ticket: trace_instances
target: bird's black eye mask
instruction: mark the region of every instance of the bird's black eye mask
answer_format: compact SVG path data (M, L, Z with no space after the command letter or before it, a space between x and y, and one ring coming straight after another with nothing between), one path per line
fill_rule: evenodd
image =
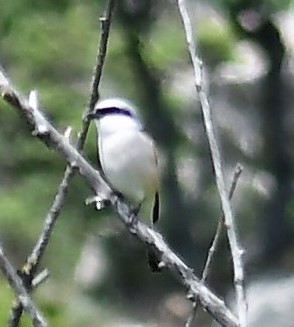
M134 118L134 115L128 110L123 108L113 107L106 107L106 108L95 110L97 111L88 114L87 117L89 120L96 119L100 119L103 117L110 115L118 114Z

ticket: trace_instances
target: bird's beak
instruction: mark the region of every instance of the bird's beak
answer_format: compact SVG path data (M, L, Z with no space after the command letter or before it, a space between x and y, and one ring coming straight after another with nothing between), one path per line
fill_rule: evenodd
M98 114L93 112L91 112L86 115L88 116L86 116L89 121L95 119L99 118L98 117Z

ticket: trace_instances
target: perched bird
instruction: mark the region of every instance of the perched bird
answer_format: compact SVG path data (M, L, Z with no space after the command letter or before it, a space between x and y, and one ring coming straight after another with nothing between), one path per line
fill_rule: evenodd
M88 115L88 119L93 119L97 127L99 160L105 177L114 190L120 194L134 206L136 213L140 212L144 213L149 210L149 215L153 224L158 221L160 212L159 181L159 171L155 147L152 139L144 130L143 126L133 105L126 100L119 98L109 98L97 102L93 112ZM144 208L146 204L147 208Z
M99 159L105 178L115 191L125 198L134 206L136 214L140 212L145 213L151 218L152 226L158 221L160 213L159 180L159 171L157 158L154 143L150 136L146 133L133 105L121 98L110 98L98 102L95 106L94 111L88 115L88 119L93 119L97 127ZM161 270L157 256L153 251L149 250L147 252L149 266L153 272Z

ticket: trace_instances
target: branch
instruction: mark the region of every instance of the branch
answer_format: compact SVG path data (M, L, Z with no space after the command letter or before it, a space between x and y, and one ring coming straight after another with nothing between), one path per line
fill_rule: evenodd
M33 302L30 296L24 286L21 279L18 275L6 256L1 245L0 246L0 267L3 273L14 291L16 295L23 307L30 317L35 327L46 327L47 323L38 309Z
M69 188L69 184L75 173L74 166L68 165L66 169L62 180L59 186L53 202L45 218L43 230L31 253L27 258L22 270L28 287L29 288L38 267L47 247L56 222L63 206ZM99 93L98 89L106 56L111 21L114 4L114 0L109 0L103 17L100 18L101 28L100 40L94 69L87 108L84 116L93 110L95 105L99 98ZM9 326L12 327L18 326L23 311L23 307L21 303L17 303L12 309L10 315ZM90 123L87 119L83 119L81 132L79 134L77 141L77 150L81 152L84 146ZM38 101L36 94L30 98L30 104L38 111Z
M229 309L225 306L224 302L215 295L195 276L193 272L169 247L164 241L161 235L136 219L133 219L133 209L125 202L120 200L113 192L102 178L98 171L91 167L78 151L70 145L69 141L54 128L45 118L41 112L30 107L28 101L19 95L9 82L5 75L0 73L0 93L4 100L15 108L24 119L35 136L36 136L48 146L55 150L62 157L67 161L69 165L74 166L86 180L90 186L100 198L108 199L116 210L129 231L149 249L158 254L167 268L171 271L194 298L198 297L201 304L222 326L231 327L238 327L238 322L236 318Z
M48 279L50 274L48 269L45 269L39 273L32 281L32 288L34 289L36 288L43 283Z
M222 214L219 220L215 235L214 236L210 249L209 249L207 258L202 275L201 281L202 283L206 282L210 269L213 257L216 252L224 226L224 215ZM239 164L237 164L234 170L232 181L229 192L229 200L231 200L233 196L237 183L240 177L243 170L243 167ZM195 318L199 304L198 306L199 302L198 299L196 299L193 306L193 310L191 314L187 320L185 327L191 327L192 323Z
M191 23L184 0L178 0L178 5L182 21L184 26L186 38L194 72L195 86L199 97L206 133L208 139L212 161L214 169L217 186L221 201L222 210L224 214L224 219L231 252L233 261L234 275L234 282L237 300L237 306L239 322L241 327L245 327L247 324L247 307L244 286L244 272L242 258L243 251L239 245L237 237L237 231L227 192L225 186L223 173L220 153L213 128L210 105L206 94L203 88L202 66L202 62L199 57L196 50L196 46L193 39L193 33Z

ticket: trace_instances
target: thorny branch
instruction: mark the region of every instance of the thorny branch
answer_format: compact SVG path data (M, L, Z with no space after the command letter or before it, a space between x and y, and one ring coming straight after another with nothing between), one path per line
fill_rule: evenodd
M205 283L208 277L213 257L216 252L224 226L224 215L222 214L219 220L217 228L210 248L209 249L207 258L203 271L202 275L201 282ZM243 167L238 163L235 167L234 169L232 181L229 192L229 200L231 200L233 196L236 186L243 170ZM195 301L193 305L193 310L187 320L185 327L191 327L196 315L198 307L199 307L199 303L198 299L195 299Z
M42 232L31 253L27 258L22 270L24 281L28 289L30 289L31 283L47 247L56 222L64 203L70 182L75 173L74 166L68 165L66 169L62 180L59 186L52 204L44 220L44 227ZM100 82L106 55L113 8L114 8L114 0L109 0L106 7L104 15L100 18L101 26L100 40L96 59L96 63L94 68L89 98L85 115L93 110L95 104L99 98L99 84ZM21 302L17 302L12 308L8 325L12 327L18 326L23 310L23 306ZM90 123L88 120L84 118L82 123L82 127L78 137L76 146L78 151L82 151L84 146ZM33 107L38 111L38 101L35 97L31 99L30 104L34 103Z
M237 231L227 192L225 186L220 153L214 132L210 106L207 95L203 87L202 62L198 54L194 40L191 22L188 13L185 2L185 0L178 0L178 5L182 21L184 26L185 34L194 72L194 80L200 103L207 137L208 139L209 145L218 191L220 196L222 209L224 216L225 224L231 252L233 261L234 275L234 282L237 301L237 308L240 327L247 327L247 306L244 285L244 272L242 258L243 251L238 242Z
M214 318L218 322L223 326L230 327L238 327L238 321L229 309L225 306L224 302L220 299L203 284L195 275L192 269L187 266L169 247L165 242L160 234L138 220L133 218L133 210L128 204L117 197L102 178L98 171L91 167L89 164L75 148L71 146L67 138L62 135L48 122L40 111L36 110L29 105L28 101L19 95L8 80L3 73L0 76L0 93L4 100L15 108L26 122L33 133L36 136L48 146L53 149L66 160L69 165L74 166L85 179L91 187L100 198L109 199L113 207L117 212L128 230L149 249L155 252L162 261L166 268L170 270L191 295L195 298L199 298L201 304Z

